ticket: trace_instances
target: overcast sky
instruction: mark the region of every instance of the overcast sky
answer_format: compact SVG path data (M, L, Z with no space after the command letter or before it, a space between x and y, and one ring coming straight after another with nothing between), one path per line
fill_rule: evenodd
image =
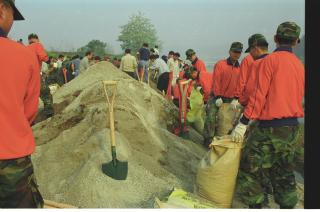
M167 54L169 50L179 51L184 58L184 52L189 48L193 48L201 58L208 62L217 60L227 56L230 45L233 41L241 41L247 48L247 38L254 33L261 33L266 36L273 50L273 36L278 25L285 21L294 21L301 26L303 36L305 16L304 0L195 0L76 0L16 0L16 4L27 21L16 22L10 34L13 39L23 38L26 43L28 33L37 33L46 48L65 51L74 50L84 45L93 39L99 39L112 45L116 54L121 52L120 44L117 40L120 30L119 26L126 24L131 15L140 11L154 24L160 39L163 43L163 48L161 54Z

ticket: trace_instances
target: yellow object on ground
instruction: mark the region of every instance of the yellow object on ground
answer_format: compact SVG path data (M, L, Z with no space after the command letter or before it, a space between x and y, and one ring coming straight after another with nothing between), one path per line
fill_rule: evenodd
M215 137L211 145L210 144L211 150L207 154L202 160L199 167L196 179L196 193L200 196L215 203L218 207L223 208L230 208L232 204L233 197L235 190L236 180L239 168L242 145L242 143L235 143L231 141L231 136L227 136L219 137Z
M187 114L187 121L193 124L196 130L201 134L203 133L204 125L204 108L203 95L197 89L193 88L192 92L191 92L189 100L190 102L190 109Z
M213 204L213 203L194 194L190 193L187 192L181 189L177 189L175 188L168 198L168 202L163 202L161 201L157 198L155 198L155 207L158 208L217 208L217 206Z
M50 208L56 208L60 209L69 208L78 208L76 207L71 205L59 203L52 201L48 200L44 200L44 207L45 209Z

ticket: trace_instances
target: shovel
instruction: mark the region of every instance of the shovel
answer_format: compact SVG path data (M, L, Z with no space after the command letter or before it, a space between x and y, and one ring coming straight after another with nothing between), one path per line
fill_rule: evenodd
M141 82L140 76L139 75L139 71L136 69L135 71L138 81Z
M188 138L188 135L186 129L186 122L185 118L186 114L185 107L186 109L186 102L187 98L186 98L188 87L189 89L189 85L191 81L189 78L189 80L181 82L180 80L179 83L179 87L181 95L181 105L179 105L180 107L180 115L181 121L180 119L181 125L181 137L186 138Z
M113 109L115 96L116 92L117 81L105 81L103 82L105 95L107 99L107 103L109 110L110 129L111 145L112 161L102 164L102 172L108 176L116 180L126 180L128 172L128 162L123 162L118 160L116 154L116 145L115 136L114 117L114 113ZM109 99L109 96L107 92L107 87L109 87L113 90L111 99Z

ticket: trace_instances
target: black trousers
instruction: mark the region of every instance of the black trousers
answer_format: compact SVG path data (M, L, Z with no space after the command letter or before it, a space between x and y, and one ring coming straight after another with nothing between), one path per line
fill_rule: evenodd
M164 72L166 73L163 73L159 76L157 84L157 89L161 91L161 92L164 91L165 91L166 94L168 86L169 80L169 72Z

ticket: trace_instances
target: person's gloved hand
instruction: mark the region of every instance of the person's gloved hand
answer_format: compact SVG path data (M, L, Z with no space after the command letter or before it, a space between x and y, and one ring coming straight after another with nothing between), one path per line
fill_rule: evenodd
M222 103L223 105L223 100L220 98L218 98L215 103L217 107L221 107Z
M197 89L202 95L204 94L203 89L201 86L198 86Z
M243 142L244 138L244 134L245 134L247 129L247 125L245 125L240 122L235 128L232 132L231 134L232 138L232 141L237 143L242 142Z
M233 99L231 103L231 106L233 110L236 110L240 105L239 101L237 99Z

